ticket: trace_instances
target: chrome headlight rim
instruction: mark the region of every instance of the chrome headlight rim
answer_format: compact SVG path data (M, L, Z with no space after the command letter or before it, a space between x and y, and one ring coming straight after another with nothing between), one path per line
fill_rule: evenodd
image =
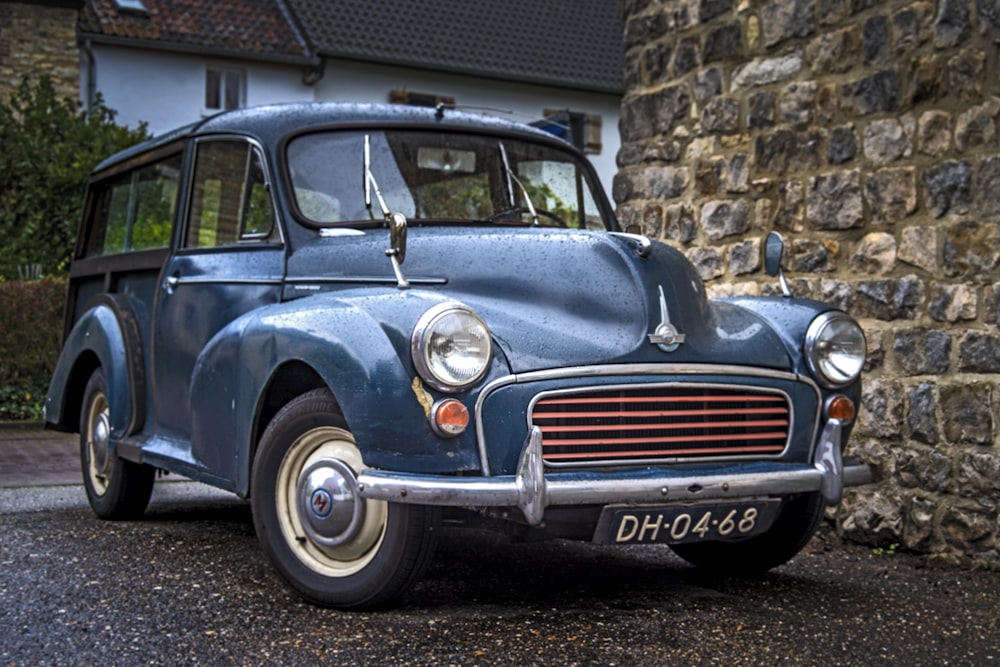
M459 392L479 382L488 372L492 358L492 335L484 320L472 309L459 302L450 301L437 304L425 311L415 324L411 339L411 357L415 368L420 378L433 388L443 392L452 393ZM444 377L437 373L429 359L429 346L436 327L447 317L453 315L466 317L482 328L486 347L478 371L460 381L456 379Z
M867 347L865 334L860 325L849 315L841 311L828 311L815 317L808 327L805 337L804 351L807 364L814 378L823 386L830 389L839 389L852 384L859 379L866 359ZM830 328L830 324L843 323L850 325L860 338L861 352L857 361L857 369L843 378L833 377L824 370L824 364L821 359L821 347L825 340L824 335Z

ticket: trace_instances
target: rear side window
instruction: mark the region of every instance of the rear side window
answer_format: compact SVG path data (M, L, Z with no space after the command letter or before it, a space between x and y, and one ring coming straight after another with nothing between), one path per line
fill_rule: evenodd
M121 174L98 185L90 234L84 253L86 257L111 255L127 252L167 247L170 242L176 211L182 158L180 153Z
M188 227L184 248L202 248L228 245L251 241L271 241L277 238L273 211L262 159L259 151L247 142L238 140L214 140L199 142L197 150Z

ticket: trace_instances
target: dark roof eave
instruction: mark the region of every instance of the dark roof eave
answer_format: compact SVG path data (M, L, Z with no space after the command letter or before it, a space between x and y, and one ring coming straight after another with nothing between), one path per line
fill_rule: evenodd
M480 68L455 66L445 68L439 64L393 58L365 57L320 50L317 55L333 59L392 66L436 72L470 75L501 81L558 87L564 89L619 96L624 96L624 86L608 86L575 80L569 80L557 77L547 77L540 75L517 75L511 72L490 70Z
M81 30L78 34L78 40L81 44L89 41L90 43L133 48L142 48L159 51L234 59L252 60L258 62L317 67L321 64L321 58L309 55L281 54L266 54L252 51L222 48L168 41L106 35L99 33L86 32Z

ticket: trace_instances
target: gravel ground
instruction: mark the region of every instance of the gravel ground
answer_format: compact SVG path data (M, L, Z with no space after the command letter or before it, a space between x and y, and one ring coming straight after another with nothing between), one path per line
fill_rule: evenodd
M146 518L132 522L102 522L90 512L80 485L0 490L0 665L302 665L734 665L1000 665L1000 572L969 564L958 565L900 553L881 553L821 536L789 564L755 579L710 578L684 565L663 547L605 547L561 541L520 545L490 533L446 528L430 571L399 607L378 613L346 613L306 605L287 589L265 562L256 541L248 505L233 496L189 482L159 483Z

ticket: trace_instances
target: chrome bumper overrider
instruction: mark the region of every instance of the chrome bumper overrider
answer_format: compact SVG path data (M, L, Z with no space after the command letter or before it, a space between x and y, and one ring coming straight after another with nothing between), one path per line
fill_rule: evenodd
M393 472L368 469L358 475L358 492L364 498L423 505L471 507L519 507L530 525L541 524L547 506L628 503L660 503L792 494L819 491L828 505L835 505L840 501L843 487L865 484L872 481L872 470L865 464L844 465L840 453L842 422L830 419L822 431L814 465L780 469L705 475L636 476L630 473L595 475L556 475L545 477L542 456L542 432L536 427L531 429L525 443L516 475L489 477L461 477Z

